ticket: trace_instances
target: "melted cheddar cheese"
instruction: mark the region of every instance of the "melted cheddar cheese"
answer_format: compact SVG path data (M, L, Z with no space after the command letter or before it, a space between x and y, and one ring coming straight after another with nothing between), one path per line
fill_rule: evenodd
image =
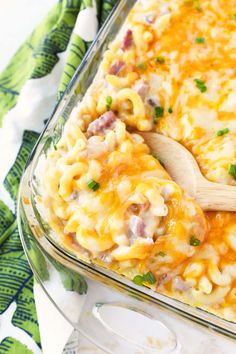
M138 0L120 31L105 53L95 78L83 99L74 109L66 125L56 150L51 149L46 158L43 177L41 202L45 209L47 221L66 247L80 256L84 257L133 279L138 275L143 276L143 284L195 306L201 307L232 321L236 321L236 214L223 212L203 213L199 207L169 176L157 159L151 155L149 149L138 134L132 133L133 129L143 131L156 131L177 140L192 152L206 178L220 183L236 185L236 13L235 0L228 0L226 5L224 0ZM146 275L151 273L151 282Z

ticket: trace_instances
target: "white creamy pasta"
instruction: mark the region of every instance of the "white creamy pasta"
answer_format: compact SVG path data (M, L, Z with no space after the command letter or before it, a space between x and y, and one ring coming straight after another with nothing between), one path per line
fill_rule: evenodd
M236 13L235 0L227 0L227 7L224 0L139 0L131 11L121 30L106 52L92 84L83 99L74 109L66 125L56 150L52 148L47 155L42 180L43 193L39 201L45 209L47 221L64 245L81 256L126 276L139 285L145 285L195 306L201 307L230 320L236 321L236 214L224 212L203 212L197 204L170 178L158 157L152 155L142 138L135 131L156 131L177 140L192 152L206 178L220 183L236 185Z

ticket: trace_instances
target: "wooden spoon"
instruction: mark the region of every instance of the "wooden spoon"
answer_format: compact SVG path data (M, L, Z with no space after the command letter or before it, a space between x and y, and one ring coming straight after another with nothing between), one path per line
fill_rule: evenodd
M181 186L184 190L198 202L202 209L207 210L236 211L236 187L211 182L204 178L201 173L197 163L195 159L187 149L177 142L165 136L156 133L138 132L143 138L154 154L156 154L164 163L166 169L175 182Z

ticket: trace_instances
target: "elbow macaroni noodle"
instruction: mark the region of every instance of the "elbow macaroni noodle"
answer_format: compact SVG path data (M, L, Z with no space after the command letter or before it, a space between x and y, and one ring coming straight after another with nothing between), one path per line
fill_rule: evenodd
M236 185L236 174L229 173L230 166L236 164L236 73L235 69L236 55L236 21L233 13L235 1L229 0L226 8L223 0L202 0L198 9L195 1L173 0L166 2L159 0L138 1L131 11L120 32L105 54L93 83L83 99L73 111L55 151L52 147L47 154L42 181L42 197L40 201L44 207L47 221L65 247L83 258L88 259L133 279L135 275L152 272L156 280L154 285L144 284L192 305L200 307L236 322L236 213L218 212L203 213L199 206L172 181L159 160L152 155L141 137L132 131L154 130L179 141L193 153L203 173L208 179L222 183ZM107 112L107 96L111 102L109 109L113 112Z

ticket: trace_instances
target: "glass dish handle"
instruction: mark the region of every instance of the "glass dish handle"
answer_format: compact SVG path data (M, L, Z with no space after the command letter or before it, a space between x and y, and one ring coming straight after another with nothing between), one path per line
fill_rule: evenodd
M165 353L174 354L179 354L181 346L178 342L175 334L169 327L161 317L158 308L144 303L131 297L122 295L110 289L99 283L93 281L89 281L89 291L87 296L78 322L76 326L78 331L85 335L98 347L107 353L116 354L122 354L126 353L133 354Z

